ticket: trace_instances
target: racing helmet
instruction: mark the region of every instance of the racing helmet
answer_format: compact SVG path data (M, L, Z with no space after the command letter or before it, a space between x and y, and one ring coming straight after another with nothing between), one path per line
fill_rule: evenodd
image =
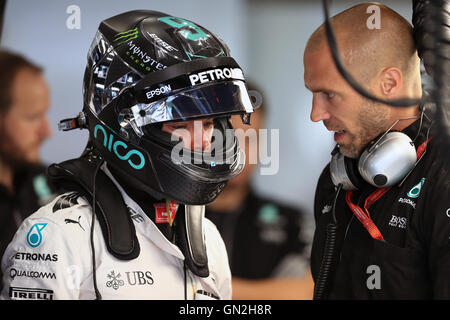
M88 54L83 87L83 117L89 132L89 144L103 157L105 161L134 185L158 199L168 199L189 205L200 205L212 202L224 188L227 180L241 172L244 165L245 156L232 129L230 118L231 114L241 114L243 120L248 119L253 109L247 90L242 70L230 54L227 45L210 31L188 20L156 11L138 10L117 15L101 22ZM216 139L215 133L211 150L201 152L183 147L178 148L180 141L161 129L164 122L175 121L186 121L212 117L214 124L214 131L224 139Z

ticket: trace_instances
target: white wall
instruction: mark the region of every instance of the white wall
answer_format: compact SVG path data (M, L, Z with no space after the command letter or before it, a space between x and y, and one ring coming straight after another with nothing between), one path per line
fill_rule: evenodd
M47 162L56 162L78 156L84 147L87 139L87 131L57 132L57 124L60 119L76 115L82 108L81 86L87 51L100 21L116 14L135 9L153 9L192 20L218 34L229 46L233 55L243 68L246 74L257 81L262 88L268 113L268 127L280 129L280 171L274 176L254 176L254 184L261 193L276 197L302 208L311 215L314 192L318 175L329 160L333 142L332 137L321 124L312 123L309 119L312 95L304 88L302 59L304 47L309 36L324 20L320 1L312 1L174 0L93 1L45 0L34 1L14 0L7 3L2 45L22 53L37 63L45 67L46 75L52 90L52 107L49 118L55 135L42 148L42 159ZM70 30L66 27L67 7L74 4L81 8L81 30ZM398 1L381 1L411 20L411 0ZM361 1L332 1L332 15Z

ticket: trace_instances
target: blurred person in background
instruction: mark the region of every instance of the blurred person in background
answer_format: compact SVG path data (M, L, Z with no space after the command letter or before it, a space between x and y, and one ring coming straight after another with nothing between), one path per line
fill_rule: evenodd
M43 142L52 135L47 116L50 103L49 88L44 78L42 69L21 56L4 50L0 50L0 187L0 255L3 255L4 251L24 218L25 218L52 199L53 191L45 176L45 166L40 163L40 149Z
M262 105L252 113L250 126L242 124L239 116L232 116L233 127L240 140L241 146L245 146L246 164L242 173L230 180L220 196L206 208L206 217L216 225L224 240L227 249L232 275L233 299L312 299L313 283L309 270L309 243L305 235L305 218L302 212L296 208L290 207L274 199L269 199L256 194L250 182L252 176L258 164L250 159L258 159L258 140L252 139L252 135L259 138L259 130L264 127L266 109ZM249 90L255 90L256 86L248 83Z

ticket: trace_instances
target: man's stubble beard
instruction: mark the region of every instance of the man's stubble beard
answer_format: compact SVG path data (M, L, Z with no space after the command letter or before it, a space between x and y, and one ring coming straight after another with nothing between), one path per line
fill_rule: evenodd
M360 109L359 110L358 118L359 126L357 132L352 133L348 132L352 141L347 145L340 145L340 152L347 157L352 158L358 158L366 146L377 137L389 128L389 110L384 106L370 100L364 99Z
M4 129L0 123L0 137L1 135L0 144L0 161L5 165L9 167L14 171L31 166L38 164L40 160L34 161L28 160L26 153L20 149L11 142L12 140L10 135Z

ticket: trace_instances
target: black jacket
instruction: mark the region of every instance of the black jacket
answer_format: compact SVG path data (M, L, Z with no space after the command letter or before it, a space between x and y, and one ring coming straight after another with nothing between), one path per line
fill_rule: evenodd
M336 215L338 223L337 240L337 264L331 280L329 299L450 299L450 195L449 162L443 156L439 139L432 139L429 143L426 153L402 185L393 187L370 207L369 211L372 219L386 241L374 240L349 208L345 200L345 191L340 192L336 205ZM323 254L326 235L326 228L331 216L331 207L335 193L335 188L332 182L328 165L322 173L317 186L315 200L315 213L316 229L312 248L311 265L313 277L317 280ZM352 202L362 207L366 198L377 189L367 184L363 189L354 193ZM416 148L425 141L430 122L425 119L418 138L415 142ZM416 136L421 121L418 120L402 131L412 138ZM432 127L430 135L434 135ZM422 180L422 187L418 189Z
M11 195L4 186L0 184L0 259L6 248L11 241L22 221L54 198L56 189L47 179L44 166L31 166L26 168L21 169L14 173L13 183L15 194ZM0 288L1 286L1 277L0 279Z

